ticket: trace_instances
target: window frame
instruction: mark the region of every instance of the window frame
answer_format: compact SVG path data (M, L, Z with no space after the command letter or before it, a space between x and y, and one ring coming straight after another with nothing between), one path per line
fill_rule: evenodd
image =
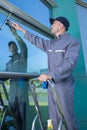
M33 18L21 10L13 4L9 2L6 0L0 0L0 13L6 16L6 19L9 15L10 17L11 18L21 23L22 24L26 25L25 26L30 28L36 31L49 38L53 38L54 37L51 33L49 28L44 25ZM30 78L38 77L40 75L34 74L23 73L13 72L6 72L0 71L0 76L3 78L15 78L15 77L19 78L20 77L27 78L31 79ZM4 22L3 20L3 22L2 25Z
M83 2L85 1L80 0L76 0L76 3L86 8L87 8L87 3Z
M57 6L56 2L53 0L39 0L44 3L48 8L55 7Z

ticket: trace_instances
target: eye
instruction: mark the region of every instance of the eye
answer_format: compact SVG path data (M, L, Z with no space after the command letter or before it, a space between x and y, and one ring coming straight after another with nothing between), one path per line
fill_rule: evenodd
M56 24L55 20L53 23L54 24Z

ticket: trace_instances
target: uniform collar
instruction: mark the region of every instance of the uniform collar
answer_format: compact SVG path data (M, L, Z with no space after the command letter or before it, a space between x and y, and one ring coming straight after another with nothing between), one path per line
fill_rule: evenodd
M67 34L68 36L68 33L64 33L55 37L57 38L55 39L60 39L66 36Z
M16 55L17 54L19 53L17 52L13 53L15 54L9 55L9 57L12 57Z

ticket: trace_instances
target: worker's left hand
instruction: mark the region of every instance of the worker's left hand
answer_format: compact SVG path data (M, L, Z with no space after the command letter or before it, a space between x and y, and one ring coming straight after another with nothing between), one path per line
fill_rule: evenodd
M41 74L38 78L39 81L44 82L48 80L52 79L51 76L45 74Z

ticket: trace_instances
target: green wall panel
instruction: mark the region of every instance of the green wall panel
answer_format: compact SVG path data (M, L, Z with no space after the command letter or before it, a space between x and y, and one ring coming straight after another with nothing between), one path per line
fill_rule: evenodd
M76 81L75 84L75 111L77 118L79 130L87 130L87 100L86 102L87 98L87 77L81 77L83 78L79 77L81 78L76 78L75 81Z
M52 8L50 12L52 12L49 14L51 15L49 16L54 18L60 16L64 16L70 21L70 25L69 32L72 36L78 39L81 44L81 40L79 27L78 18L76 10L76 6L74 5L76 5L75 0L55 0L55 2L56 2L58 6ZM77 76L82 75L80 76L85 75L86 71L85 68L84 59L82 47L82 43L81 45L80 54L78 62L74 72L75 77L77 74Z
M77 64L73 73L73 74L75 78L75 112L77 120L79 130L87 130L87 100L86 102L87 96L87 81L85 65L83 51L81 37L79 27L78 17L77 15L76 8L75 4L76 6L75 0L55 0L55 2L56 2L58 6L57 7L53 7L51 11L50 12L50 17L54 17L53 18L60 16L65 16L70 22L70 27L68 32L74 37L78 39L79 40L81 45L80 54Z

